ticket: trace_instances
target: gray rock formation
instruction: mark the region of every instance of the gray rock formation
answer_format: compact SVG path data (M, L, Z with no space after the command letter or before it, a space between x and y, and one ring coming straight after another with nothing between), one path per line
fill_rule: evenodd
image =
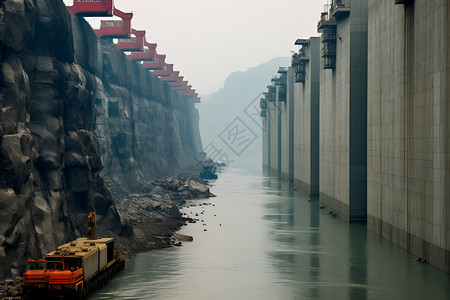
M196 154L201 146L198 130L198 116L195 107L171 92L166 85L126 59L112 44L105 41L99 42L91 28L83 19L72 16L61 0L2 0L0 6L0 278L22 273L26 259L39 257L61 244L86 233L87 213L93 210L97 212L100 234L133 238L133 230L119 215L104 180L106 176L111 183L117 182L130 189L142 189L149 178L170 173L186 165Z
M110 41L101 41L100 45L103 55L103 77L97 81L97 102L96 134L99 138L101 154L104 166L104 174L109 177L115 182L124 183L126 187L134 192L141 190L150 178L166 176L178 169L182 169L195 162L193 158L198 155L201 146L198 127L198 113L194 105L170 91L169 87L157 78L130 61L116 49Z

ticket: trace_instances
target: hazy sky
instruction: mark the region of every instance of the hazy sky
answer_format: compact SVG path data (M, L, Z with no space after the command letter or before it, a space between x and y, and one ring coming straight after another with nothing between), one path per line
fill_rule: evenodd
M174 64L174 68L180 72L201 95L209 94L223 87L224 81L231 72L238 71L243 71L280 56L289 56L291 50L297 50L294 41L298 38L307 38L311 36L317 36L317 22L327 0L280 0L276 1L256 0L121 0L115 0L115 6L122 11L131 11L135 14L132 23L133 28L147 31L147 41L158 43L157 52L167 55L166 61Z

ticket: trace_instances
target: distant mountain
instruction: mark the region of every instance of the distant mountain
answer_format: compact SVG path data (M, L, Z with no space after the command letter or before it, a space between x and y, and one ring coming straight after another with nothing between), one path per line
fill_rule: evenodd
M243 72L233 72L226 80L223 88L213 94L202 97L202 103L197 106L200 113L200 127L204 149L214 160L232 161L231 166L254 169L261 167L261 135L260 118L258 114L259 101L271 78L278 75L277 71L280 66L288 66L290 62L290 57L279 57Z

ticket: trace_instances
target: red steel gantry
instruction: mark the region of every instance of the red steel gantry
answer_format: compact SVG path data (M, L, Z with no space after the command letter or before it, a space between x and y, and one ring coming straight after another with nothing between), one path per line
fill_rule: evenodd
M129 38L119 39L119 40L116 46L119 50L123 51L138 52L143 52L144 50L145 31L141 31L133 29L131 29L131 33L135 36Z
M70 12L75 15L81 17L107 17L118 16L123 20L102 20L100 29L94 30L98 38L119 38L117 48L122 51L129 51L133 53L126 56L133 61L143 61L141 65L145 70L150 70L172 89L178 92L181 96L185 96L189 102L199 103L200 99L191 85L188 85L188 81L183 81L184 77L179 75L178 71L173 72L173 64L165 64L166 55L162 55L156 54L156 44L147 43L145 39L145 31L139 31L131 28L131 20L133 17L133 13L125 13L114 7L114 0L74 0L73 5L67 7ZM135 35L132 38L131 34Z
M117 38L128 37L131 32L131 20L133 17L133 13L125 13L114 7L113 0L74 0L73 5L67 7L74 15L82 17L107 17L118 16L123 20L101 20L101 28L98 30L94 30L98 38L105 37Z
M113 12L114 8L113 0L74 0L73 5L67 7L70 12L75 15L82 17L92 17L113 16Z
M143 52L133 52L129 55L126 56L132 61L153 61L155 60L156 50L157 44L151 44L147 42L144 39L144 46L148 48L144 48Z
M179 74L180 72L178 71L176 71L172 73L171 76L164 77L160 77L161 82L162 81L169 82L175 82L179 80L182 81L183 79L183 77L180 77Z
M177 85L173 86L172 89L175 90L182 90L186 89L188 85L188 81L180 81L182 82L177 82Z
M152 74L158 76L164 77L169 76L171 76L173 72L173 64L169 64L165 63L163 69L161 70L156 70L152 71Z
M126 38L130 36L131 32L131 20L133 17L133 13L127 13L123 12L116 8L113 9L113 15L121 18L123 20L102 20L100 29L94 30L98 38L106 37L109 38Z
M165 62L166 55L162 55L156 54L155 57L155 61L148 62L144 62L142 65L143 68L147 70L163 70Z

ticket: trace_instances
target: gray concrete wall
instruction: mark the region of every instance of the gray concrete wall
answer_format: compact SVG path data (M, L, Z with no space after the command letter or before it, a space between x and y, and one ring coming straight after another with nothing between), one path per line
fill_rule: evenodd
M267 169L269 166L269 132L268 128L269 124L267 117L267 111L266 113L266 117L262 117L262 161L263 169Z
M349 210L351 220L367 220L367 82L368 32L368 1L354 0L351 3L350 28L350 112L350 204Z
M295 118L295 112L294 79L295 73L293 68L289 67L287 76L287 95L289 119L289 142L288 140L289 146L289 181L294 183L294 169L295 171L294 150L295 141L294 137L295 131L295 126L294 122Z
M350 83L349 72L350 65L349 60L350 28L349 18L339 22L337 31L341 39L337 44L337 51L336 68L333 70L325 69L321 69L320 74L320 147L319 151L320 177L319 182L321 199L328 205L333 207L345 215L348 215L349 194L349 87Z
M316 37L311 38L308 46L303 46L306 50L306 56L310 58L305 67L306 70L305 83L295 83L294 88L294 176L296 184L310 193L317 196L319 189L319 84L320 62L319 53L320 39Z
M394 5L394 1L369 0L369 34L368 137L368 228L441 269L450 273L450 222L450 202L449 198L450 174L449 152L450 148L450 108L449 45L450 41L449 4L447 0L415 0L406 5Z
M311 143L310 136L310 116L311 112L310 107L310 80L309 63L307 63L305 68L306 70L305 83L295 83L294 90L295 105L294 112L294 125L295 129L294 134L294 171L295 183L303 189L310 193L311 187L310 189L311 181L310 174L311 170L310 165L310 147Z
M276 116L274 120L276 124L275 125L276 129L275 133L276 139L276 144L274 145L276 148L276 161L273 163L274 167L277 171L277 176L282 178L282 147L283 139L282 141L283 136L282 127L282 116L286 114L286 108L283 102L279 98L279 92L280 86L276 86L276 98L275 105L276 112L274 112L275 116Z
M292 67L289 67L287 71L286 90L286 102L280 102L281 118L281 129L282 135L281 142L281 158L282 174L283 178L292 182L293 182L294 178L294 77L295 73Z
M310 116L311 120L310 124L311 146L311 166L310 170L311 184L311 194L315 195L319 195L319 150L320 108L320 38L316 37L310 38L310 64L309 68L310 72L310 92L311 114Z
M328 206L352 220L364 220L366 216L366 142L365 135L366 129L367 85L367 1L352 0L350 15L337 19L337 40L336 63L335 69L322 69L320 73L320 148L319 152L320 176L319 184L321 200Z
M269 102L269 110L268 108L270 127L270 168L273 172L272 175L278 176L278 173L281 172L279 161L279 145L280 141L279 128L279 118L278 105L277 101L273 102Z
M288 97L286 92L286 101L279 101L280 115L280 121L281 141L280 146L281 154L280 159L281 157L281 174L283 178L288 179L289 177L289 110ZM277 90L281 88L281 86L277 86Z

